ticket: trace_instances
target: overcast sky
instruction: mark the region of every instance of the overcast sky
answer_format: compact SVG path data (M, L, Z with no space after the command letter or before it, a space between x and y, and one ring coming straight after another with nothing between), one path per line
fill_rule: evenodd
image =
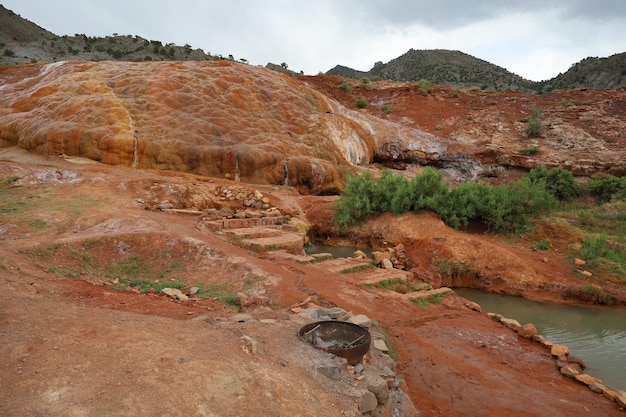
M244 58L254 65L286 62L291 70L312 74L327 71L338 64L365 71L370 70L376 61L388 62L411 49L445 49L458 50L503 67L525 78L538 81L554 77L582 59L590 56L603 57L626 51L626 0L287 0L53 0L0 0L5 7L57 35L85 34L89 36L132 35L182 46L187 44L211 54Z

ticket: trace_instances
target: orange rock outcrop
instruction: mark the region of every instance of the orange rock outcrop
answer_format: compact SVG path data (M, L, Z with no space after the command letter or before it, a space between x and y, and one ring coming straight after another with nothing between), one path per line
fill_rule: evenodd
M18 146L40 154L82 156L107 164L132 166L137 168L175 170L248 182L291 185L304 192L316 194L336 192L342 188L348 173L355 172L355 167L371 163L377 151L387 149L399 153L414 148L423 153L437 153L442 149L429 134L386 122L351 110L291 77L262 68L226 61L208 62L63 62L44 65L30 65L0 69L0 145Z

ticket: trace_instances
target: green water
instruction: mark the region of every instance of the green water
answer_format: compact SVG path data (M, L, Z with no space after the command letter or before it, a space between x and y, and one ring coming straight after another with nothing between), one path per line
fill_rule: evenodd
M360 250L364 252L367 256L371 256L372 248L368 247L342 246L334 246L319 244L310 244L305 248L305 252L310 255L310 254L323 253L331 253L334 258L345 258L352 257L356 250Z
M522 324L534 323L539 333L554 343L565 345L570 349L571 355L581 358L587 366L585 373L601 379L605 385L618 390L626 390L626 308L619 307L567 305L535 302L518 297L505 296L469 289L454 289L458 295L481 305L483 312L493 312L518 321Z

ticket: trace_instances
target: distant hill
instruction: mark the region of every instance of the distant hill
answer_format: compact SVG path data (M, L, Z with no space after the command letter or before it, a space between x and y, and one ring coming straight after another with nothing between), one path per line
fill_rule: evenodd
M400 81L417 81L425 79L435 83L466 88L471 87L479 87L484 90L500 91L509 89L519 91L539 93L562 89L582 88L609 89L626 86L626 52L607 58L588 58L575 65L567 72L547 81L537 82L527 80L503 68L459 51L445 50L411 50L385 64L381 62L376 62L369 72L358 71L344 66L338 65L327 72L328 75L337 75L349 78L379 78Z
M213 56L200 49L192 49L190 45L179 46L172 44L165 44L157 40L148 40L139 36L114 34L106 37L90 37L83 34L58 36L25 19L0 5L0 64L7 65L13 65L31 62L49 62L71 60L87 60L91 61L112 60L134 61L195 60L235 59L231 57Z
M626 87L626 52L617 54L605 58L589 57L575 64L566 72L550 80L543 83L544 90L563 90L575 88L610 89L621 87Z
M51 39L57 36L48 31L29 21L22 18L18 15L0 5L0 42L5 44L16 42L21 42L38 41L44 39Z

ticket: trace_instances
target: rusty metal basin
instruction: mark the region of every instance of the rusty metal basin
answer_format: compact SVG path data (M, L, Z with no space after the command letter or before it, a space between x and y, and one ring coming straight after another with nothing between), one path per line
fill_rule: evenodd
M298 335L300 339L310 344L314 347L328 352L346 359L350 365L355 365L362 362L363 357L369 350L371 340L371 336L369 331L361 326L346 322L330 321L321 321L308 324L302 327L299 331Z

